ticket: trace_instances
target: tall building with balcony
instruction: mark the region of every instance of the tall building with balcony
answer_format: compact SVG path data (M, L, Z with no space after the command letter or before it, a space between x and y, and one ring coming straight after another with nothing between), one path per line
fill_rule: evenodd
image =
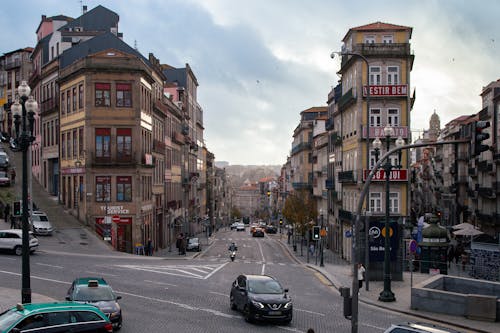
M333 218L343 225L336 230L342 230L342 247L341 251L346 259L352 260L352 226L362 186L368 174L375 164L375 151L372 147L372 140L379 137L384 144L379 156L386 153L385 144L384 127L389 126L394 130L394 136L390 138L390 148L394 147L396 138L402 137L407 143L410 139L410 112L413 105L413 99L410 95L410 78L414 57L410 50L410 41L413 28L379 22L349 29L343 40L341 67L340 97L329 96L331 112L330 143L337 145L337 149L329 148L329 160L334 163L336 180L340 185L335 190L341 196L341 208L335 211ZM395 231L391 239L391 259L402 261L402 236L399 226L409 218L409 197L408 152L404 151L400 162L397 155L390 156L390 160L393 165L401 165L401 168L392 170L390 175L390 192L387 198L385 192L385 173L380 169L372 180L368 197L364 204L363 212L368 212L370 228L378 228L382 230L385 219L385 202L389 199L391 228ZM372 271L369 277L382 280L382 267L384 255L383 236L369 242L369 258ZM401 274L401 265L395 265L393 273L396 280ZM361 258L364 258L364 240L359 246ZM331 106L333 100L335 105Z

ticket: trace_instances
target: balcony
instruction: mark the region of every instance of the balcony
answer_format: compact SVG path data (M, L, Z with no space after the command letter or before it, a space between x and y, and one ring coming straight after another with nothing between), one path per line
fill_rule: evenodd
M356 101L356 97L354 93L353 94L353 89L351 88L340 98L338 102L338 106L339 110L343 110L344 109L350 105L354 104Z
M330 192L332 193L332 199L338 202L340 202L341 201L341 197L339 192L335 191Z
M339 209L339 218L342 220L348 221L352 221L353 217L353 214L349 211L341 209Z
M342 171L338 173L338 181L341 183L356 183L357 181L357 179L356 174L354 170L349 170L351 171Z
M154 141L153 139L153 149L152 147L153 152L155 152L161 154L165 154L165 152L166 146L164 142L155 139Z
M334 128L334 123L332 118L330 118L326 121L325 125L325 129L328 131L333 130Z
M328 178L327 180L326 178L325 185L326 189L334 189L335 187L335 183L333 178Z
M468 174L472 177L477 177L477 169L474 167L469 167L468 170Z
M91 155L91 163L93 167L134 167L139 164L134 158L135 152L130 155L123 156L101 157L96 157L94 151Z
M291 154L292 155L294 155L304 150L310 150L311 148L311 143L309 142L303 142L296 145L297 146L292 147Z
M293 182L292 185L293 189L296 190L308 190L312 189L312 185L310 183L302 182Z
M337 133L339 132L336 132L332 133L331 137L331 141L333 145L337 145L342 143L342 137Z
M22 66L21 65L21 61L20 59L16 59L12 61L6 61L4 64L4 68L5 70L9 70L14 68Z
M184 144L185 142L185 138L184 134L176 131L173 133L172 140L175 142L179 144Z
M44 101L41 102L40 108L40 112L42 115L48 113L52 111L58 111L59 107L59 99L57 98L49 98Z
M496 193L495 193L493 188L491 187L479 187L478 190L478 195L484 198L491 199L495 199L496 197Z
M484 160L479 162L478 161L477 168L478 170L484 172L492 172L493 170L493 165L486 160Z

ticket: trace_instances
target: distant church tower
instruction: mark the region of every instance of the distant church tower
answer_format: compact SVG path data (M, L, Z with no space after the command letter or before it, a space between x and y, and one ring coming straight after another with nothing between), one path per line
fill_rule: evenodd
M434 141L436 141L440 133L440 119L435 110L431 117L429 123L429 130L428 134L429 136L429 140Z

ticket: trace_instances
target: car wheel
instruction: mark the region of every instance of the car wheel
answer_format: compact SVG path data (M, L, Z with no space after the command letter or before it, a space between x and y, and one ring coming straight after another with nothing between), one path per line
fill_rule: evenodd
M243 314L246 322L250 323L252 322L252 318L249 307L250 306L246 305L243 311Z
M21 246L17 246L14 248L14 252L17 256L21 256L22 254L22 248Z
M231 310L237 310L237 306L236 305L234 302L234 297L232 294L230 297L230 306Z

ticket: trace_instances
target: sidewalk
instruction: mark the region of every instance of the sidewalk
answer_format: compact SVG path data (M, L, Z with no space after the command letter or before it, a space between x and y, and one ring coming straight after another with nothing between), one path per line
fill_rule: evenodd
M360 292L359 301L366 304L369 304L392 311L414 316L424 319L460 327L463 332L500 332L500 324L497 322L490 322L470 320L464 317L420 311L411 309L411 279L414 285L426 280L431 277L429 274L417 273L403 272L403 281L391 281L391 290L395 293L396 301L392 302L382 302L378 300L379 295L383 288L383 281L369 281L369 291L366 291L364 284ZM280 242L283 247L287 249L291 256L304 265L322 274L337 290L341 287L349 287L352 291L352 283L353 279L352 270L352 265L348 262L344 260L337 254L329 250L325 250L324 255L324 267L319 267L319 259L316 265L316 257L311 257L308 264L306 254L307 249L304 247L302 257L300 250L300 245L297 246L297 252L294 252L292 244L287 244L287 236L280 238L272 237Z

